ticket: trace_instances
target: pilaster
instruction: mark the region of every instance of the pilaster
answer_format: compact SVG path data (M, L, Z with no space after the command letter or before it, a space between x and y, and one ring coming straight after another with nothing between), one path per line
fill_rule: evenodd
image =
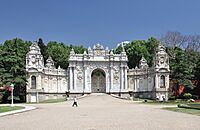
M124 87L124 83L123 74L123 65L120 65L120 93L121 91Z
M87 74L87 66L84 66L84 85L83 92L88 91L89 88L88 87Z
M69 67L70 72L69 75L70 76L69 81L70 79L69 85L69 89L70 91L73 90L73 74L72 67Z
M124 67L124 72L125 70L124 74L124 78L125 82L124 81L125 85L124 83L124 89L128 90L127 89L127 67Z
M114 81L113 76L113 63L111 61L110 70L110 86L109 93L111 89L112 91L113 83L113 79Z

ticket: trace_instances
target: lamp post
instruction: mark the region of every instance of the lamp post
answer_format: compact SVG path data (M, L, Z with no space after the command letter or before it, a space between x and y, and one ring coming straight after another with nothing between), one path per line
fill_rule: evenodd
M13 94L14 84L12 82L10 86L11 86L11 107L13 107Z

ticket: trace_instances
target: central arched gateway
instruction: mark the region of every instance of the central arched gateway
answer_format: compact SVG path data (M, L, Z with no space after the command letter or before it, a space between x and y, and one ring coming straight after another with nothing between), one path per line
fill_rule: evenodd
M80 94L88 93L86 94L93 93L119 93L121 92L126 93L128 92L127 85L127 56L125 51L124 50L119 54L113 54L113 51L108 49L106 46L105 50L102 45L98 44L95 44L92 50L89 46L88 51L86 51L82 54L76 54L73 48L70 52L68 73L69 75L69 82L68 86L67 91L70 91L70 93L82 93Z
M91 81L92 79L91 86L91 91L94 93L106 93L106 76L105 72L101 69L97 69L93 70L93 71L91 75Z

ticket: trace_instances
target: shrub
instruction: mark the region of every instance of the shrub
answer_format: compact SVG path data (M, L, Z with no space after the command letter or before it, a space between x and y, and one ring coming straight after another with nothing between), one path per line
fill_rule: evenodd
M0 92L0 104L2 101L2 94Z
M193 109L195 109L200 110L200 106L199 105L189 104L190 105L184 104L178 104L177 106L180 108Z
M200 98L199 97L198 95L193 95L192 98L196 100Z
M175 100L177 98L174 96L170 96L168 100Z
M192 94L188 93L186 93L182 96L186 99L188 99L192 98Z

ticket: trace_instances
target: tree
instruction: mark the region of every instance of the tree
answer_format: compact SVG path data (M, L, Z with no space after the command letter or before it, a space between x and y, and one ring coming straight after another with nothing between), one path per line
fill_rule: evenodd
M75 53L81 54L85 51L88 50L82 46L78 46L68 45L70 46L63 44L65 43L58 43L55 41L50 41L47 45L47 47L48 55L51 56L54 61L56 67L60 66L61 68L66 69L67 69L69 63L68 62L70 52L72 48L74 49Z
M48 55L51 56L54 61L56 67L60 66L61 68L66 69L67 69L68 65L69 47L68 49L64 44L65 43L58 43L55 41L50 41L47 45L47 47Z
M200 96L200 57L199 57L198 62L196 64L195 68L194 68L194 74L197 81L197 87L194 89L194 92L193 92L195 95L199 95ZM199 55L200 56L200 55Z
M0 68L1 81L1 85L4 84L10 85L11 82L14 82L16 90L19 88L21 88L17 90L20 90L19 95L22 95L24 98L25 96L26 78L26 74L25 65L26 54L28 51L31 44L31 42L24 42L23 40L16 38L14 39L5 41L1 50L0 57L0 65L2 68L1 70Z
M175 82L178 86L182 84L185 86L185 91L183 92L191 92L194 88L195 87L191 81L192 81L193 78L194 80L193 67L194 66L192 66L187 58L186 52L182 49L177 47L175 47L174 52L175 50L175 55L174 57L170 57L170 69L171 73L170 74L170 78L175 81ZM167 52L171 50L169 49L174 49L169 47L168 46Z
M150 58L148 63L149 63L150 66L152 66L153 62L153 56L155 48L159 43L160 45L160 41L153 37L150 37L146 42L146 47L150 55L149 58Z
M87 50L87 49L81 45L69 45L68 48L69 46L71 52L72 47L74 49L75 53L79 54L83 54L85 50L86 52Z
M153 56L154 49L155 47L159 42L156 38L150 37L147 41L143 40L136 40L129 43L124 46L124 48L127 54L128 58L128 64L129 68L136 68L134 67L139 66L139 61L140 61L142 56L144 56L147 61L148 65L151 66L152 66ZM118 54L122 52L123 49L122 46L118 46L114 51L114 53Z
M179 32L173 31L175 32L172 31L167 32L165 35L162 36L160 40L161 40L162 43L165 43L166 46L171 47L179 47L179 48L184 46L184 43L187 41L188 37L183 35Z
M187 45L186 46L186 50L191 51L196 51L194 52L199 51L200 47L200 35L190 35L186 37L188 37Z
M196 73L194 73L197 80L198 82L199 87L200 85L200 58L199 58L195 68L194 67L195 72Z
M191 72L187 71L187 70L189 66L189 64L187 64L187 60L184 58L186 58L184 50L183 50L180 48L176 47L175 50L175 56L171 58L170 57L170 62L171 78L174 79L183 79L186 77L183 77L187 75ZM172 48L169 48L167 49L169 53L169 50Z
M44 43L41 37L40 39L39 37L38 41L38 45L40 48L41 54L42 54L44 59L44 63L46 63L47 57L48 59L47 47Z
M185 90L188 92L193 93L191 92L196 93L195 91L197 91L198 87L195 87L193 83L190 81L198 80L198 60L200 57L200 53L198 52L200 48L200 35L183 35L179 32L167 32L163 37L162 35L161 41L167 45L167 53L169 54L170 62L170 68L171 72L170 74L170 78L174 80L179 84L183 84L186 88Z
M199 51L200 47L200 35L183 35L179 32L174 31L176 32L168 31L170 32L168 32L164 35L160 39L163 44L164 42L166 46L174 48L177 47L182 48L188 51Z

